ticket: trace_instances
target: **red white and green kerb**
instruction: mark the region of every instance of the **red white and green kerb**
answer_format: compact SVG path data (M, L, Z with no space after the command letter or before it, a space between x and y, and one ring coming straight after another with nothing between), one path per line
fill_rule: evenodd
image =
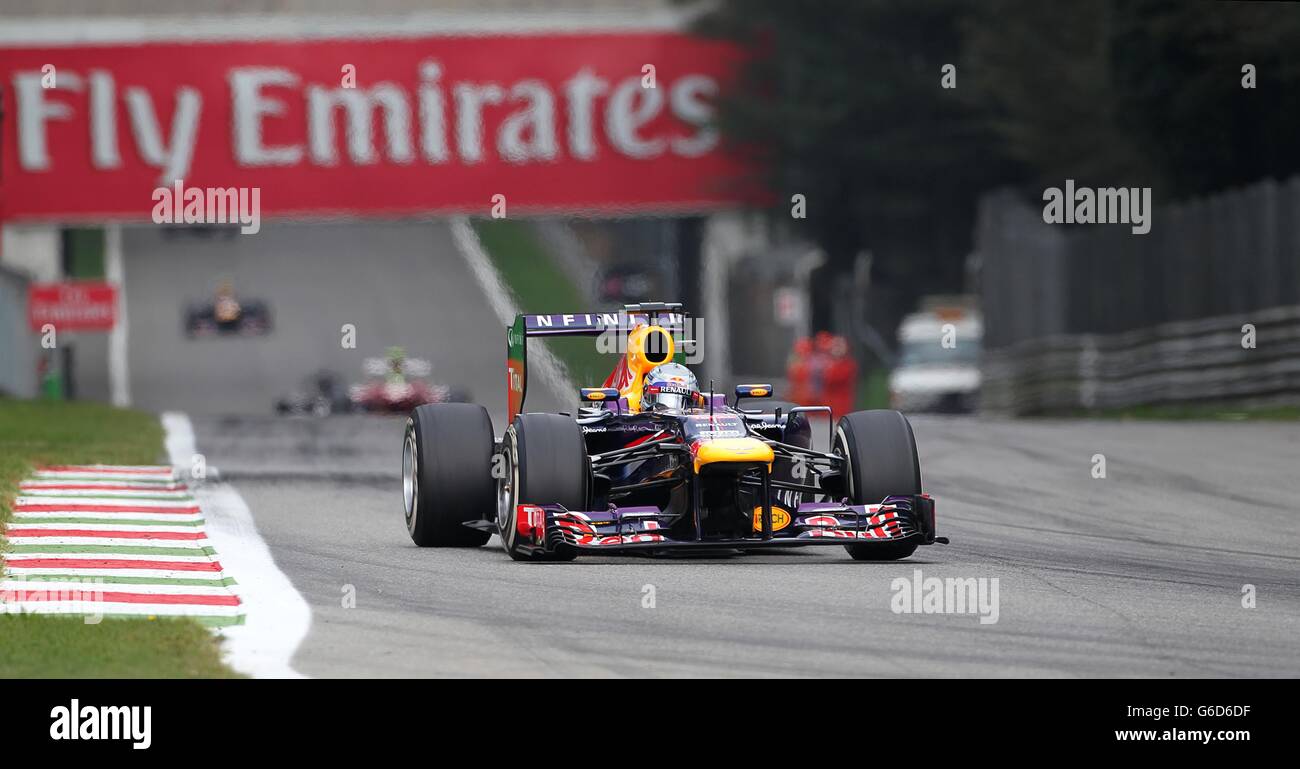
M189 616L210 625L242 625L245 613L233 579L226 575L204 531L204 515L195 499L169 466L46 466L21 483L3 539L3 573L0 577L0 613L88 614L91 610L105 617Z

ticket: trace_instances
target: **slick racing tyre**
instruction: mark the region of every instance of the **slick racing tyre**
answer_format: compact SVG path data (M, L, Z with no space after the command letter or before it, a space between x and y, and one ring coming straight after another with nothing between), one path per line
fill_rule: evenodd
M415 544L422 547L474 547L483 545L490 539L490 533L463 526L464 522L486 519L495 505L492 473L494 439L490 417L482 406L471 404L435 404L418 406L407 419L403 449L403 504L408 531Z
M850 413L841 418L836 429L834 452L846 458L845 474L849 499L856 504L878 504L885 496L920 494L922 490L920 468L914 436L909 422L900 412L889 410L870 410ZM845 545L852 559L866 561L882 561L897 560L912 555L919 543L915 538L899 542L879 542Z
M517 520L517 507L521 504L559 504L570 510L585 510L589 486L589 470L585 442L580 428L572 418L556 414L526 413L516 417L502 440L503 463L497 484L497 519L504 548L513 559L533 561L568 561L576 557L578 551L573 547L552 543L552 552L530 553L520 548Z

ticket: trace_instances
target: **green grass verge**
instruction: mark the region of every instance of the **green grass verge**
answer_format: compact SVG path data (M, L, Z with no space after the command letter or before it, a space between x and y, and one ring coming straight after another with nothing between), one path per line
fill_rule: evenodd
M572 312L608 308L593 308L549 255L526 223L507 220L475 220L474 225L486 253L515 297L522 312L531 314ZM615 364L615 357L597 352L595 336L543 341L566 368L576 386L600 386Z
M97 625L86 624L79 618L26 615L14 616L0 616L0 679L19 678L227 678L237 676L221 662L218 637L198 623L187 619L105 619Z
M64 617L0 615L0 679L22 677L231 677L235 673L221 663L217 638L206 628L190 619L107 619L96 625L85 624L80 618ZM163 431L156 418L147 413L118 409L98 404L0 399L0 524L8 521L18 484L35 466L53 464L157 464L163 452ZM6 544L0 539L0 557Z
M101 404L51 401L24 401L0 399L0 522L7 521L17 484L36 465L59 464L153 464L158 462L162 451L163 431L156 418L146 413L112 408Z

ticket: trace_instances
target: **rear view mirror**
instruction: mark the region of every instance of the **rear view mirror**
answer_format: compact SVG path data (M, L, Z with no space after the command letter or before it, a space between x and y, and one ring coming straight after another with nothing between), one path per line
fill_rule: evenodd
M735 386L735 393L737 402L742 398L757 398L770 397L773 392L773 388L771 384L741 384Z
M617 401L620 396L619 390L615 388L580 388L580 397L583 402L588 403L600 404L609 401Z

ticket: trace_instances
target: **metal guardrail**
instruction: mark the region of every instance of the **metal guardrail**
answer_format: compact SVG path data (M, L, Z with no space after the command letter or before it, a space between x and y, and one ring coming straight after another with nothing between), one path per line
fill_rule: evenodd
M1025 341L1057 334L1116 334L1170 323L1300 304L1300 180L1299 176L1281 182L1271 179L1209 196L1156 207L1150 235L1133 235L1127 226L1062 226L1043 223L1041 205L1014 190L998 190L983 196L976 231L976 248L982 264L981 285L986 349L1003 349Z
M1300 305L1289 305L1246 313L1175 322L1114 334L1058 335L1028 340L984 354L981 410L997 414L1028 415L1099 409L1117 409L1141 405L1208 404L1259 406L1300 404ZM1243 346L1245 324L1254 325L1255 347Z
M982 409L1005 414L1047 414L1055 412L1193 403L1247 406L1300 403L1300 226L1300 175L1283 181L1268 179L1208 196L1157 206L1150 235L1136 236L1126 226L1064 227L1044 223L1038 202L1013 189L992 191L982 198L976 232L985 333ZM1243 349L1241 327L1248 322L1256 326L1256 348Z

